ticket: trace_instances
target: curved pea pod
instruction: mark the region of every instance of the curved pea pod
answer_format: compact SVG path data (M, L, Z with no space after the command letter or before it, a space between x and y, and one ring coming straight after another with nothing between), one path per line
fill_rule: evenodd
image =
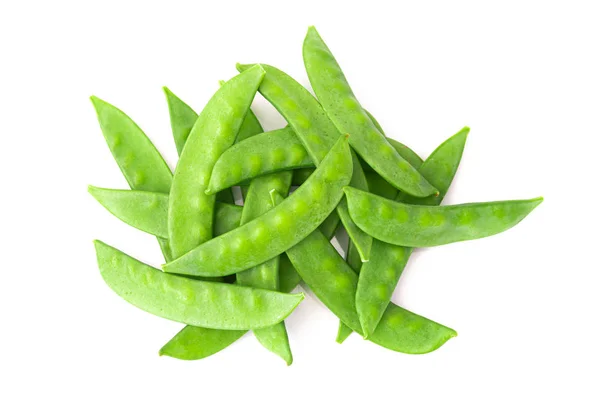
M355 298L358 276L342 258L322 233L318 231L314 231L298 244L286 251L286 253L300 276L318 298L345 324L354 331L362 335L362 330L355 305ZM451 338L456 336L456 331L406 310L390 303L376 330L367 339L386 348L403 353L420 354L434 351ZM282 199L275 192L273 196L276 203Z
M542 197L525 200L517 200L462 204L449 206L419 206L400 203L349 187L343 188L348 199L349 207L352 218L360 228L379 240L400 246L415 247L430 247L491 236L502 232L516 225L543 201Z
M88 191L94 198L112 214L124 222L135 228L154 235L160 238L168 238L167 219L168 195L160 193L130 190L108 189L89 186ZM214 230L214 236L218 236L238 227L240 222L243 208L236 205L216 202Z
M383 135L375 126L354 95L340 67L332 54L317 32L314 27L310 27L305 38L303 48L303 57L308 76L316 95L327 114L340 131L350 134L350 144L375 171L398 189L418 197L425 197L437 193L437 189L433 186L388 143Z
M91 100L96 111L102 132L114 158L131 189L164 193L169 193L172 181L172 172L154 145L137 124L122 111L114 106L92 95ZM166 262L171 259L171 251L168 240L157 238Z
M160 350L159 354L185 360L196 360L204 358L214 354L224 349L241 337L247 331L238 331L216 330L191 326L186 326L176 335ZM294 268L286 254L284 253L280 255L279 272L279 291L287 293L295 289L302 280ZM331 230L331 226L324 226L325 222L319 228L324 235L330 239L335 232L335 229ZM361 259L357 256L359 263ZM333 213L330 215L337 215Z
M101 275L109 287L128 302L145 311L161 317L190 325L229 330L256 329L272 325L281 321L289 315L305 296L303 294L293 295L220 283L208 282L184 278L164 273L139 261L100 241L95 241L96 252Z
M276 108L294 130L315 164L319 164L340 135L340 132L329 118L317 100L301 85L288 75L274 67L261 64L266 72L265 76L259 88L260 93ZM337 208L337 212L350 238L356 245L363 260L368 260L371 247L372 239L357 227L350 217L345 199L343 197ZM353 173L350 185L359 189L368 190L368 185L361 166L356 155L352 151L353 163ZM250 66L238 64L237 68L241 71L247 70Z
M233 144L264 74L263 68L257 67L244 72L228 81L215 93L201 113L188 137L175 172L169 198L169 213L168 220L170 244L174 257L178 257L211 238L215 196L205 194L213 167L220 155Z
M213 194L221 190L262 175L293 169L304 168L314 166L313 162L291 128L287 127L279 130L269 132L249 138L227 149L215 163L206 194Z
M182 273L188 275L211 276L223 276L239 272L262 263L278 255L297 243L318 227L338 204L343 194L341 188L349 183L352 172L352 160L346 136L341 136L339 140L309 179L282 203L260 216L235 230L214 239L196 248L177 259L164 265L163 269L168 272Z
M412 249L383 242L376 239L373 242L373 256L369 263L365 263L360 272L356 297L356 306L363 331L367 336L371 334L379 322L391 299L393 292L410 256ZM455 175L461 160L469 129L464 128L437 147L418 170L441 191L438 197L420 198L409 197L400 192L395 201L406 196L411 204L426 204L439 205L447 192Z

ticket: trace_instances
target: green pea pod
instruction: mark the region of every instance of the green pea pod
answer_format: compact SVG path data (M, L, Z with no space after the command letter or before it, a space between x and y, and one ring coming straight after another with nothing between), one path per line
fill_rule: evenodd
M259 88L260 93L278 110L295 132L316 165L320 163L331 148L341 133L329 118L317 100L301 85L288 75L271 66L263 65L266 74ZM350 238L357 246L363 260L368 260L372 242L372 238L359 229L354 223L350 217L344 197L337 207L338 214ZM359 189L368 190L367 182L361 167L355 154L353 152L353 175L350 185ZM238 64L237 67L239 71L247 70L250 66Z
M94 198L112 214L124 222L135 228L162 238L168 238L167 218L168 212L168 195L160 193L129 190L108 189L89 186L88 191ZM213 236L218 236L238 227L241 219L242 207L231 204L216 202L214 229Z
M393 292L410 256L412 249L383 242L375 239L373 243L373 256L369 263L365 263L360 272L356 297L356 306L363 331L367 336L373 332L387 307L391 299ZM409 198L411 204L425 204L433 200L433 205L440 205L447 192L458 168L461 160L469 129L465 128L441 144L419 168L419 172L437 187L440 191L440 196L429 198ZM396 201L405 195L401 193L397 196Z
M213 169L207 193L212 194L224 189L263 175L285 170L309 167L314 165L301 143L297 140L296 135L291 128L287 127L282 129L255 136L244 141L226 150L217 161Z
M332 54L317 32L314 27L310 27L306 36L303 47L303 56L306 69L312 87L323 108L336 126L342 132L350 134L350 142L352 146L360 155L375 171L398 189L418 197L425 197L437 193L437 189L428 182L410 163L403 159L385 139L383 135L375 126L354 95L340 67Z
M355 298L358 276L344 260L321 232L314 231L294 247L287 249L286 253L300 276L318 298L339 318L351 329L362 335L362 330L355 306ZM433 351L441 346L448 340L457 335L454 330L415 314L390 303L381 321L373 334L367 339L386 348L403 353L420 354ZM271 192L276 205L282 198L275 192Z
M348 199L351 216L358 226L374 237L387 243L410 247L429 247L491 236L502 232L516 225L543 201L542 197L526 200L517 200L461 204L449 206L421 206L399 203L347 186L344 190Z
M165 161L151 141L133 120L127 116L124 112L110 104L92 95L91 100L95 108L102 132L113 156L131 189L163 193L169 193L172 180L172 173ZM168 240L157 238L166 262L171 260L171 252Z
M208 276L224 276L239 272L262 263L278 255L297 243L318 227L338 204L343 195L340 189L349 183L352 173L352 160L347 138L342 135L329 153L310 178L281 204L235 230L220 236L192 250L181 257L163 266L164 271L189 275Z
M211 99L201 113L188 137L175 172L169 198L169 212L168 219L170 244L174 257L178 257L211 238L215 196L205 194L213 166L221 154L234 143L242 122L249 108L264 74L264 70L258 67L247 71L233 78L222 86Z
M196 360L204 358L216 353L224 349L241 337L247 331L236 331L216 330L191 326L186 326L161 349L159 354L185 360ZM281 253L279 267L279 291L286 293L291 291L300 284L301 279L286 255ZM326 227L322 224L319 228L324 235L330 239L336 231L334 227L332 231L330 226Z
M303 294L293 295L221 283L207 282L180 277L164 273L141 262L99 241L95 241L97 255L100 272L108 286L128 302L145 311L161 317L191 325L217 329L236 330L261 328L275 324L286 318L304 298Z
M355 247L351 241L349 241L347 251L346 258L346 262L359 276L358 286L360 284L360 273L362 266L362 262L358 253ZM338 327L338 331L336 341L341 344L350 336L353 331L345 324L340 320ZM368 261L370 262L364 264L368 264L372 261Z
M240 225L247 223L263 214L272 208L269 194L271 190L276 190L283 195L287 195L291 185L292 171L284 171L256 178L251 181L246 197ZM279 273L280 257L278 255L264 263L257 266L238 273L236 281L240 285L271 290L279 290ZM281 357L290 366L293 360L285 325L283 321L275 325L260 329L254 330L255 338L268 350Z

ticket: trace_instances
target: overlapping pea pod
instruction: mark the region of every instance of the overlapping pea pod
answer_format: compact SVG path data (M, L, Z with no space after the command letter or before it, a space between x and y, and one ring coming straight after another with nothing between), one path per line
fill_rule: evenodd
M281 204L235 230L206 242L177 259L163 266L164 271L199 276L223 276L242 271L262 263L280 254L297 243L317 228L335 208L342 197L341 188L349 183L352 173L352 160L347 137L341 135L337 142L306 182Z
M329 117L341 132L350 134L350 142L352 146L359 154L375 171L398 189L418 197L426 197L437 193L437 189L433 186L407 161L402 158L387 141L371 120L354 95L340 67L332 54L317 32L314 27L310 27L305 38L303 46L303 55L305 67L312 87L319 101Z
M261 135L257 135L234 145L225 151L217 161L213 169L208 190L210 194L220 192L230 187L243 183L260 176L276 172L290 170L299 170L302 180L295 179L297 185L303 183L314 170L308 170L307 167L314 167L315 163L294 131L290 126L282 129L271 131ZM411 150L403 144L390 138L386 138L391 145L401 154L413 154Z
M304 298L303 293L292 295L271 291L221 283L199 281L171 275L149 266L102 242L95 241L98 263L102 277L110 288L125 300L141 309L158 316L191 325L223 330L255 329L269 326L278 323L287 317Z
M318 231L314 231L302 241L286 251L287 255L302 279L325 305L352 330L362 335L361 326L355 306L355 297L358 278L357 274L350 268L324 235ZM373 334L367 339L386 348L403 353L420 354L433 351L441 346L448 340L457 335L454 330L415 314L390 303L381 321ZM275 205L283 199L274 190L272 194Z
M263 64L266 74L259 88L261 93L281 114L295 131L314 163L318 166L340 135L339 131L327 116L317 100L303 87L288 75L277 69ZM356 227L349 215L345 199L343 197L336 210L350 238L356 245L363 259L368 260L373 239ZM357 157L352 151L353 165L353 173L350 185L357 188L368 190L367 182ZM238 70L243 71L254 67L238 64Z
M393 292L410 256L412 249L382 242L374 238L374 253L369 263L365 263L360 271L356 296L356 306L363 332L367 337L374 331L392 297ZM468 134L470 128L464 128L444 142L431 154L419 168L419 172L440 190L440 195L432 198L410 198L412 204L421 204L432 201L436 206L441 203L448 190L460 163ZM397 194L396 201L403 195Z
M161 193L131 190L108 189L91 186L87 189L91 195L114 216L135 228L161 238L168 239L168 195ZM239 227L243 207L231 204L216 202L213 230L214 237Z
M189 105L184 102L171 91L167 87L163 87L166 97L168 105L172 131L174 140L179 155L199 115ZM250 137L263 132L262 126L253 112L249 109L240 127L235 141L238 143ZM234 203L233 191L229 190L218 191L216 200L226 203Z
M212 227L215 196L204 194L207 187L214 164L222 153L233 144L258 87L264 75L262 68L258 67L240 74L224 84L209 101L198 117L185 143L174 175L169 198L169 237L173 258L179 257L212 237Z
M374 237L384 242L407 247L429 247L491 236L502 232L516 225L544 200L540 197L531 199L459 204L448 206L425 206L404 204L389 200L373 194L352 188L344 187L352 217L359 226Z

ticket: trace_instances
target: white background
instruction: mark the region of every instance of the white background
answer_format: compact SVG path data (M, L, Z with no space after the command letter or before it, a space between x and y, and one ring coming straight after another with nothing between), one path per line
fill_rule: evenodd
M600 14L593 2L394 2L330 2L320 1L168 2L164 4L103 1L6 1L0 7L0 162L2 167L1 228L2 241L0 399L128 399L223 398L358 398L447 399L599 398L600 316L600 266L598 260L598 137L600 133ZM219 80L235 75L235 62L265 62L279 67L307 85L300 48L308 25L315 24L340 63L362 104L377 116L388 135L405 142L424 157L442 141L465 125L472 128L461 167L446 203L454 203L545 196L545 202L517 227L494 238L416 251L393 298L400 305L456 329L460 335L432 354L412 357L382 349L353 335L343 346L334 342L338 320L311 296L287 320L295 360L291 368L262 348L251 335L207 360L185 362L158 356L158 350L181 326L140 311L119 298L101 281L91 240L99 238L157 267L162 262L156 241L113 218L86 193L87 184L126 189L126 184L102 137L89 96L94 94L122 108L147 132L173 168L176 158L162 86L166 85L199 111L217 88ZM264 101L257 100L256 109L266 128L273 129L284 123Z

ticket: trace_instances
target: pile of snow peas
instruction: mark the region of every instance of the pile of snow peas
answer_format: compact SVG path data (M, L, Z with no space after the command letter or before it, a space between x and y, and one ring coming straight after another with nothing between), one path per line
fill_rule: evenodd
M469 130L466 126L437 147L425 161L405 145L387 137L374 117L361 106L333 55L314 27L309 28L303 46L304 65L316 97L286 73L266 64L237 64L240 73L222 85L199 114L165 87L174 143L180 158L173 173L146 134L124 112L97 97L91 96L105 140L131 189L123 190L89 186L89 193L112 214L131 226L155 236L166 261L161 272L98 240L95 244L100 273L109 287L128 302L148 312L187 325L161 348L159 354L186 360L203 359L222 350L252 330L259 343L291 365L293 358L284 321L305 297L303 293L290 294L302 281L340 320L337 341L342 343L353 331L376 344L397 352L419 354L435 351L456 334L454 330L391 303L391 297L413 248L434 246L491 236L515 226L542 202L542 198L440 206L460 165ZM258 91L288 122L282 129L265 132L250 106ZM342 230L349 238L345 259L330 242ZM233 187L240 187L241 199L234 195Z

